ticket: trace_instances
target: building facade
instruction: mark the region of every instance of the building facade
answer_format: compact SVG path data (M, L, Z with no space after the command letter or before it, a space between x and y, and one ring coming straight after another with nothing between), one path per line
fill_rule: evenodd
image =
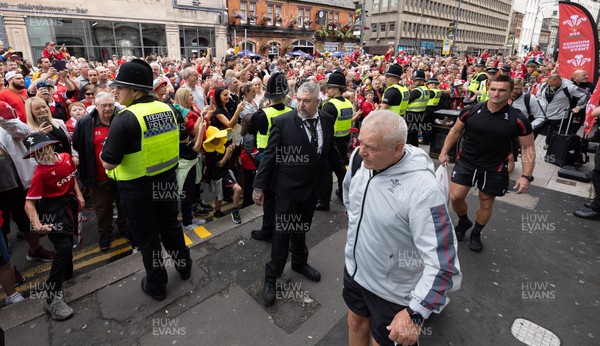
M92 1L58 0L51 2L18 1L0 2L0 32L5 34L5 48L10 46L18 51L22 51L25 58L32 59L39 58L46 42L53 41L60 45L65 44L72 55L93 60L109 60L113 55L141 57L151 55L167 56L176 59L203 54L210 46L216 56L223 56L227 48L227 10L223 0L116 0Z
M477 52L487 49L493 52L500 51L507 51L506 42L509 26L510 15L512 11L512 0L458 0L454 1L432 0L378 0L368 1L362 0L365 7L365 29L363 42L367 51L372 54L384 54L390 46L409 52L441 54L444 43L452 43L454 53ZM453 28L455 21L457 25Z
M351 0L320 0L284 1L229 0L228 5L228 11L229 31L228 44L240 50L246 50L259 54L272 57L279 56L291 51L300 50L310 54L327 51L331 52L345 49L349 50L358 43L358 37L354 37L352 28L355 18L355 7Z

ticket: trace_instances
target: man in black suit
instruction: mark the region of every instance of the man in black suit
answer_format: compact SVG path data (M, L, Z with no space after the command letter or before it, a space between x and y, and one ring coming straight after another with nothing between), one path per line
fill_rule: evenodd
M307 263L308 251L305 241L305 234L310 228L317 198L315 190L318 177L322 176L322 167L327 167L326 161L333 163L339 160L339 155L332 143L334 119L318 110L319 102L319 85L308 81L299 87L297 95L297 109L274 118L267 147L255 178L253 196L255 203L260 206L264 200L264 191L270 187L276 195L275 212L275 228L272 241L271 260L266 266L263 297L267 306L275 302L276 280L283 272L289 251L292 251L292 270L302 274L312 281L319 282L321 277L320 273Z

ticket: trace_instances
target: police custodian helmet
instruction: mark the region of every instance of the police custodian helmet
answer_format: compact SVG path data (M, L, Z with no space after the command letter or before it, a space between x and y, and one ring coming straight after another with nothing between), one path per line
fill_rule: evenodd
M330 74L326 84L326 87L330 87L337 88L344 90L346 89L346 79L344 75L340 72L336 71L337 72L333 72Z
M267 89L264 97L269 100L275 100L283 97L287 95L289 89L285 75L279 72L274 72L276 73L272 74L267 83Z
M153 76L152 69L148 63L140 59L136 59L125 63L119 68L119 71L115 79L111 85L124 87L125 88L133 89L150 92L153 86Z
M403 71L402 67L398 64L392 64L388 69L386 73L385 74L386 76L390 76L398 78L402 78Z

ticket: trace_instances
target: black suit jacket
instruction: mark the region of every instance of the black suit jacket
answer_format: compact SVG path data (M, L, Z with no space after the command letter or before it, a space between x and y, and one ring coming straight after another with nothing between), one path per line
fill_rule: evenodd
M261 161L254 182L254 188L265 190L270 187L278 197L299 201L307 201L315 192L315 187L318 179L323 177L324 170L328 167L328 163L336 164L339 157L336 147L332 145L334 119L319 110L323 135L323 147L320 156L315 152L306 133L303 122L295 110L273 118L268 144Z

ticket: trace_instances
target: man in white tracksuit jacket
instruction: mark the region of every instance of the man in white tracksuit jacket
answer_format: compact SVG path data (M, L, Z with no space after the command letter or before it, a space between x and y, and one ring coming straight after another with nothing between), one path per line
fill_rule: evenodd
M411 345L417 342L423 320L428 318L432 312L439 313L449 301L447 293L459 289L462 276L457 255L457 242L447 208L447 196L435 178L433 162L423 150L406 144L407 130L405 120L387 109L371 113L363 123L359 137L361 142L360 156L354 151L351 161L362 158L362 165L357 169L349 169L343 183L345 204L349 219L348 236L345 248L345 272L343 297L349 308L349 336L351 345L369 344L369 331L377 345Z

